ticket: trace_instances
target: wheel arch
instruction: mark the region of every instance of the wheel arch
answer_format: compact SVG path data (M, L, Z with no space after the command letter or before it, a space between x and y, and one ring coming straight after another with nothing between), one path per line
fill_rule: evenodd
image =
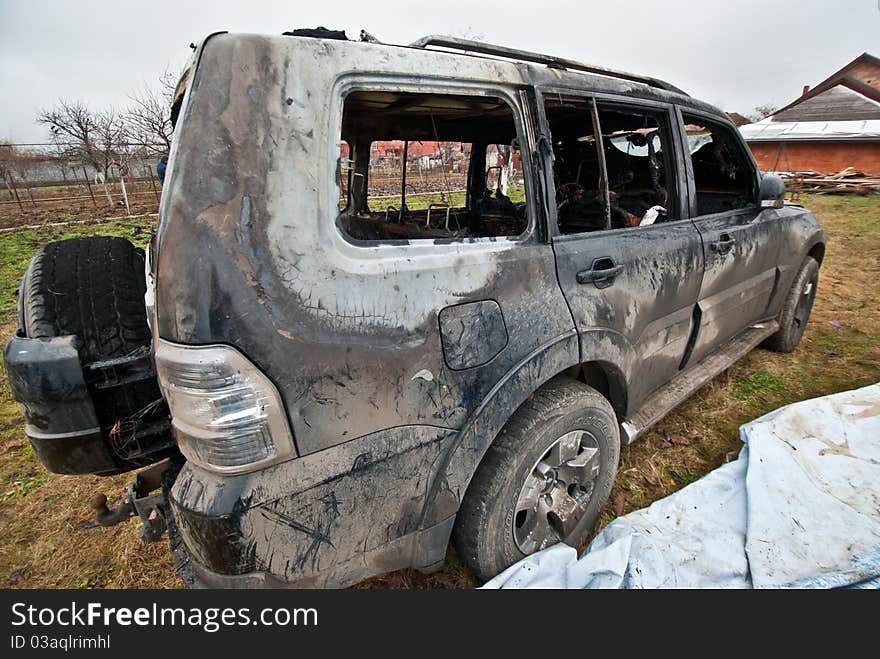
M826 249L825 241L817 239L807 252L807 256L814 258L821 267L823 261Z
M446 452L440 465L435 469L427 492L421 528L428 528L456 514L470 483L486 452L508 420L528 398L554 378L561 375L567 375L594 387L609 400L619 420L624 419L629 403L626 371L632 357L632 348L619 334L598 329L585 333L579 338L576 331L572 330L535 350L505 375L486 397L477 410L460 430L453 445ZM586 337L593 348L586 353L590 359L582 361L580 348Z
M568 371L569 375L597 390L610 402L619 421L625 420L628 407L628 392L626 376L620 366L610 361L604 360L594 360L581 363L575 368Z

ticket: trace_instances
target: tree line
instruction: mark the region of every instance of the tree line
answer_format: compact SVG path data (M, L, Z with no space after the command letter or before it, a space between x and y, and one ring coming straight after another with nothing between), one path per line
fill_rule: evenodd
M128 102L121 107L94 108L82 100L61 99L51 108L38 110L35 121L47 128L50 147L48 152L0 142L0 174L8 188L11 176L27 180L29 167L38 161L55 160L91 170L94 177L106 186L111 168L115 166L121 176L127 176L132 158L146 159L167 156L170 149L173 130L170 113L178 76L166 70L155 85L146 85L128 96Z

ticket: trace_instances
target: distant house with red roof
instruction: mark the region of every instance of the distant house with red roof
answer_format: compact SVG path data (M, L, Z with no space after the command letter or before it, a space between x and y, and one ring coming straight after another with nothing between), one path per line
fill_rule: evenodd
M880 174L880 58L864 53L812 89L807 86L800 97L761 121L743 126L740 130L751 149L761 169L765 171L814 171L824 173L836 173L848 167L870 174Z

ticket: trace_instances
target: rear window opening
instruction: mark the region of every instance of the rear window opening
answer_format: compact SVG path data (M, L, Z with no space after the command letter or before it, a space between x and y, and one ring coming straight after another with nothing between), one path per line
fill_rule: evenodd
M344 102L339 164L340 214L338 224L347 236L357 240L378 241L518 236L526 231L528 220L523 163L512 109L506 101L496 97L380 91L352 91Z

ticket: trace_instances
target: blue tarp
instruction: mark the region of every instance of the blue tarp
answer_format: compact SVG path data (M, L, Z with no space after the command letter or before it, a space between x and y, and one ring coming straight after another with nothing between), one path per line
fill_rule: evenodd
M739 428L744 446L738 458L670 496L611 522L594 540L579 559L573 548L561 544L527 557L487 583L484 588L774 588L880 587L880 384L785 406Z

